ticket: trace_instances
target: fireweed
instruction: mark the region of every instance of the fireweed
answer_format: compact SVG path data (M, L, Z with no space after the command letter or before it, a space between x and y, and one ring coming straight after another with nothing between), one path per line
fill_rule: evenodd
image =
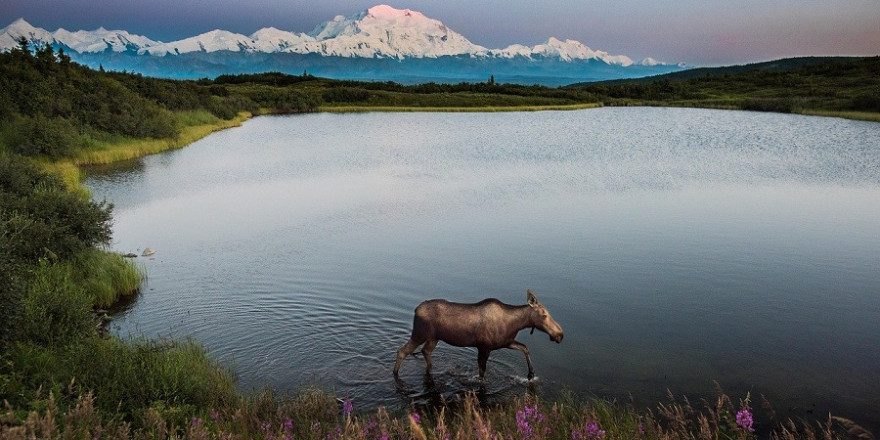
M582 402L563 399L548 406L541 405L535 397L515 398L509 403L492 407L481 405L475 396L469 395L454 409L443 407L436 411L420 409L393 416L383 409L359 415L354 415L354 406L349 398L341 403L330 395L312 392L305 398L284 401L266 397L239 401L229 406L194 414L183 420L167 417L175 413L169 409L148 411L142 428L138 428L118 417L107 417L95 404L91 394L79 397L68 409L59 408L52 393L42 401L43 409L31 411L21 420L8 406L5 413L0 413L0 438L7 440L26 440L80 438L134 439L227 440L565 440L674 440L701 439L746 440L754 438L754 415L747 399L736 406L723 394L716 405L706 401L706 408L694 408L689 402L661 405L656 415L650 411L640 412L629 406L597 400ZM775 427L769 437L773 440L831 440L848 439L873 440L873 435L847 419L829 417L825 423L803 422L802 426L790 421Z
M606 431L601 429L600 428L598 422L594 421L588 421L582 429L573 429L571 433L571 440L605 440Z
M753 422L753 416L748 408L744 408L736 413L736 424L742 428L745 431L749 433L754 433Z
M520 439L527 440L539 439L552 433L550 427L546 425L547 418L545 414L541 412L537 404L526 406L522 409L516 412L517 433Z

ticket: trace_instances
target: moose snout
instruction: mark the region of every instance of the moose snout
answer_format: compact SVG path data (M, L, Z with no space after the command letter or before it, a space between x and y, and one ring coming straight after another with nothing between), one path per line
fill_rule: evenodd
M560 333L556 334L550 336L551 341L558 343L561 343L563 339L564 335L561 331Z

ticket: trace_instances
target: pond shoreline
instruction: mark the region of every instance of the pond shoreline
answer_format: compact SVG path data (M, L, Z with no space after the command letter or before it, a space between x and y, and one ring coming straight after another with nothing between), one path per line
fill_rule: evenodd
M128 139L118 142L110 142L101 150L84 152L72 160L64 160L46 164L47 168L59 170L72 187L80 190L78 168L96 165L105 165L117 162L141 158L146 156L183 148L216 132L240 126L249 119L260 116L288 114L265 110L256 114L241 112L233 119L198 125L183 128L181 135L174 139ZM372 106L359 106L345 105L339 106L327 105L319 107L315 113L349 113L394 112L406 113L417 112L461 113L528 112L551 111L572 111L601 108L610 106L599 102L562 105L451 107ZM806 109L793 114L808 116L830 117L871 122L880 122L880 113L860 112L826 111ZM626 107L698 108L720 110L747 111L739 108L731 107L676 105L656 105L652 103L637 103Z
M369 381L338 381L339 391L351 387L356 398L394 406L399 404L384 382L389 368L382 360L402 343L398 335L373 335L378 327L358 318L357 347L375 345L371 352L353 354L360 362L351 373L346 362L310 354L308 339L296 329L268 318L314 304L332 335L346 312L365 313L392 289L400 293L373 315L394 324L429 291L458 301L486 296L502 297L530 285L550 294L548 304L587 300L587 296L620 297L629 309L599 313L590 319L593 327L608 328L601 320L645 314L662 329L697 317L649 314L645 303L651 282L667 287L658 294L683 291L676 288L683 279L692 310L710 299L722 302L708 308L730 312L744 307L726 302L722 294L708 298L693 293L735 287L757 302L788 291L776 281L748 282L753 249L763 243L754 236L777 237L790 251L816 262L814 247L775 227L791 222L774 214L781 205L800 212L802 204L788 204L791 194L827 207L826 192L801 191L787 183L815 182L816 176L842 176L838 160L820 160L837 144L831 136L803 148L789 168L779 145L803 145L790 136L840 125L873 146L877 133L871 125L766 113L647 108L534 114L434 115L428 114L310 114L294 118L256 118L238 130L221 133L191 150L135 163L122 191L85 180L98 196L118 201L118 242L124 249L147 243L161 250L150 287L151 293L133 314L118 319L120 327L144 325L162 327L159 316L202 341L222 359L235 352L245 389L269 379L279 390L293 392L301 380L275 368L294 361L264 345L283 346L300 356L297 374L333 383L333 378L310 372L314 363L326 370L341 361L338 377L369 376ZM656 362L615 377L597 371L598 366L637 361L640 351L656 349L639 337L621 347L636 347L630 356L606 353L608 335L620 339L635 333L635 320L622 331L572 331L591 338L605 357L590 356L594 377L551 367L559 355L538 343L533 348L548 384L580 381L582 390L613 396L616 390L637 390L646 386L632 383L641 373L662 382L649 384L693 396L705 381L687 376L705 371L741 397L742 384L720 375L728 370L714 362L721 347L739 347L729 331L720 331L703 350L696 369L687 369L676 349L662 351ZM210 314L200 306L207 288L217 309L260 314L268 319L255 329L247 318L239 322L253 342L211 339ZM669 232L690 230L685 239L667 236L656 250L660 257L683 258L666 272L640 248L637 239L655 227L640 221L619 222L615 218L636 219L628 210L654 213L654 221L686 220L658 228ZM272 236L272 264L296 274L273 278L274 269L261 273L264 252L249 253L241 246L255 234ZM478 272L504 274L507 269L523 268L495 280L469 279L457 253L491 265ZM175 271L203 251L214 256L210 273L179 278ZM516 262L516 253L504 249L527 249L537 259L564 257L552 270ZM192 321L167 303L163 292L172 292L175 298L193 298ZM494 371L521 375L521 359L499 356ZM739 234L736 220L747 221L751 234L745 244L731 245L724 238ZM157 226L173 222L180 227L177 237L195 237L199 246L188 247ZM595 269L588 282L565 271L571 263ZM799 269L791 253L767 260L792 262L779 270L783 277ZM774 368L771 364L745 356L731 366ZM471 242L488 235L497 251L487 252L488 246L468 247ZM766 330L769 342L794 337L786 331ZM233 291L262 299L243 308ZM825 405L822 399L801 396L795 406ZM757 192L740 193L735 182L757 183ZM826 227L819 219L806 232L854 229ZM431 274L460 274L457 286ZM752 312L750 329L769 322ZM583 307L559 311L568 324L577 321L569 312ZM730 326L726 321L704 322L701 328ZM403 236L419 237L419 245L408 248ZM718 146L723 139L736 139L737 148ZM383 265L353 257L370 253ZM877 183L876 176L860 174L859 182ZM737 132L734 127L753 127L754 136ZM741 211L736 199L760 209ZM767 208L768 219L746 215ZM562 292L579 293L565 300L551 297ZM217 220L206 224L200 216L207 211ZM699 129L707 131L696 138L681 135ZM255 368L244 368L247 359L260 359ZM591 244L566 250L565 242ZM490 198L504 201L488 212ZM472 194L482 195L470 203L460 197ZM743 381L774 375L752 373ZM602 261L621 261L612 271ZM690 258L705 251L717 258ZM326 304L350 304L350 308L328 308ZM548 215L560 206L569 207L558 215ZM123 176L115 169L109 184ZM261 188L246 196L241 188ZM394 285L381 285L387 279L402 281ZM711 210L698 200L713 200ZM868 169L876 169L876 160L867 161ZM860 415L841 406L842 414ZM768 393L772 402L786 398ZM150 194L162 195L154 206ZM131 192L146 187L143 197ZM765 255L778 256L778 246ZM716 272L732 277L719 281ZM251 282L235 274L249 273ZM219 185L224 193L210 196ZM442 380L456 381L452 372Z

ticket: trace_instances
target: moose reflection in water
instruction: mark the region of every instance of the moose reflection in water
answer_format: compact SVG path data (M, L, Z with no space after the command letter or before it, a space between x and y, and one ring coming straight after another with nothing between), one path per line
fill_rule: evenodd
M517 349L524 353L528 367L528 379L534 378L534 372L527 346L515 340L518 332L523 329L531 327L532 334L536 328L548 334L552 341L559 343L563 340L563 329L550 315L546 308L539 302L532 291L527 290L528 305L517 306L505 304L494 298L488 299L472 304L453 303L442 299L425 300L415 309L412 334L409 341L398 350L393 373L397 376L403 360L417 348L423 344L422 352L426 363L426 374L430 373L432 366L431 355L439 340L458 347L476 347L478 351L479 377L484 378L488 358L491 351L503 348Z

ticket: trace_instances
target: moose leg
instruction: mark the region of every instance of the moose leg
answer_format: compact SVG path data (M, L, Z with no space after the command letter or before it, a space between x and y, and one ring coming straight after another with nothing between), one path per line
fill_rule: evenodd
M517 341L512 342L507 348L521 350L524 354L527 362L528 368L528 379L530 380L534 378L534 372L530 357L529 348L528 350L527 346Z
M432 353L438 343L438 340L428 340L424 345L422 349L423 354L426 362L426 374L429 374L431 371L433 363L432 360Z
M420 345L425 341L423 340L419 340L413 337L411 337L409 341L397 351L397 355L395 365L393 371L393 375L397 376L401 365L406 356L410 354Z
M487 362L490 354L490 350L482 348L478 348L478 359L479 375L480 379L483 379L485 374Z

